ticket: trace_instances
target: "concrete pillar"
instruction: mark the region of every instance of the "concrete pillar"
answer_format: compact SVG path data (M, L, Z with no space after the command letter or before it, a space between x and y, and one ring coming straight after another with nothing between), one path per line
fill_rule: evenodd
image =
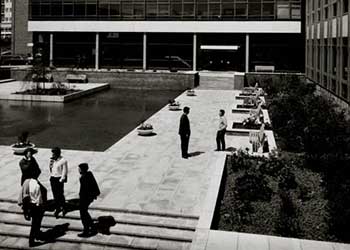
M246 73L249 72L249 34L246 34L246 44L245 49L246 47L245 54L245 71Z
M145 32L143 35L143 70L146 70L147 68L147 35Z
M52 67L53 67L53 33L50 33L50 37L49 50L49 66Z
M196 71L197 69L197 34L193 34L193 71Z
M99 68L99 34L97 31L96 36L95 51L95 70L98 70Z

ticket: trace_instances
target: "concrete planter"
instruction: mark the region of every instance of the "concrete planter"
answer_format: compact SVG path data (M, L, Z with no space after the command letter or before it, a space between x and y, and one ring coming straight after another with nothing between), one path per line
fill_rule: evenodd
M35 148L35 144L31 143L29 143L31 144L26 146L20 147L15 147L16 144L12 144L11 147L15 154L23 154L26 149L29 148L33 148L33 149Z
M139 128L137 129L138 135L144 136L151 135L153 132L153 128L151 129L141 129Z
M180 104L174 104L170 105L170 103L168 106L169 110L174 111L180 110Z

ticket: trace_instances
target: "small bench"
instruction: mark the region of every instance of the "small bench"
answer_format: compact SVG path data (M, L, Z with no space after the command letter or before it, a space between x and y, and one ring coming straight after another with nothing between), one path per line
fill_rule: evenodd
M87 76L84 74L67 74L66 77L67 82L70 83L87 83L88 81Z

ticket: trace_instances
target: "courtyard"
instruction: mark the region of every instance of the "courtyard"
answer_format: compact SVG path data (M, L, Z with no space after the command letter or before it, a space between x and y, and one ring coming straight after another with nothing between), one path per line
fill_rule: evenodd
M118 223L111 230L111 235L99 235L83 240L76 238L76 230L81 228L77 211L73 211L59 220L54 220L50 212L46 213L43 225L49 228L62 223L69 223L68 231L55 242L38 247L43 249L88 247L92 249L106 249L110 247L125 249L255 249L278 249L283 246L287 249L309 249L335 247L339 249L347 249L349 245L311 241L241 233L233 233L211 230L214 217L227 155L239 149L251 149L248 133L226 135L228 152L214 152L218 113L218 109L226 109L230 128L232 121L240 121L246 116L230 113L237 103L243 102L235 98L241 91L227 90L212 90L196 89L196 96L189 96L172 92L166 97L162 91L157 99L154 90L145 96L134 90L132 92L110 89L111 93L105 92L55 108L39 105L41 112L36 111L38 124L32 124L34 131L43 131L32 135L33 142L40 142L36 158L42 170L40 181L49 189L49 172L48 168L52 145L63 145L63 154L69 164L69 180L65 187L65 194L68 201L78 198L79 176L76 166L82 162L88 162L100 186L101 196L92 205L92 217L112 215ZM20 215L20 208L15 204L20 188L19 182L20 174L18 163L21 157L12 154L10 135L6 135L1 144L0 170L4 180L0 193L1 207L1 247L25 247L27 243L25 239L29 228ZM170 111L165 104L171 96L183 106L190 106L191 136L189 150L191 156L188 160L181 158L178 124L181 111ZM26 113L24 110L35 110L38 106L34 104L21 104L14 105L12 101L1 102L2 119L9 117L9 113L16 111L19 117ZM71 129L62 130L63 124L57 127L40 127L40 123L45 120L50 112L54 118L56 112L61 115L54 119L62 118L73 127L83 126L84 131ZM81 120L79 109L83 110L87 108L101 114L100 108L109 107L108 115L95 123L89 124L88 115L83 112ZM141 121L140 117L154 126L154 134L150 136L138 136L136 128ZM120 113L124 116L135 116L134 120L124 126L114 114ZM272 147L276 147L272 131L267 131ZM146 105L134 101L144 97ZM107 128L106 136L96 137ZM115 101L119 109L112 108ZM124 130L117 132L121 125ZM108 104L101 105L104 99ZM8 120L7 126L12 123Z

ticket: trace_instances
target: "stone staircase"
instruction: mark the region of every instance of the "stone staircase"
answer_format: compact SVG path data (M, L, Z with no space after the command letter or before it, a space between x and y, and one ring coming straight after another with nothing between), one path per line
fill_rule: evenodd
M108 215L113 216L117 223L115 226L111 227L109 235L99 233L95 236L88 238L80 238L76 235L82 231L82 227L78 210L70 212L63 218L56 219L51 212L46 212L41 227L42 231L53 232L66 227L66 230L52 242L36 247L36 249L95 249L143 249L147 250L172 249L190 249L198 221L198 217L161 213L153 213L147 212L97 207L91 206L90 213L94 219L100 216L104 216ZM5 199L0 199L0 249L30 249L28 246L28 237L30 229L30 221L26 221L23 216L21 208L17 205L15 200Z

